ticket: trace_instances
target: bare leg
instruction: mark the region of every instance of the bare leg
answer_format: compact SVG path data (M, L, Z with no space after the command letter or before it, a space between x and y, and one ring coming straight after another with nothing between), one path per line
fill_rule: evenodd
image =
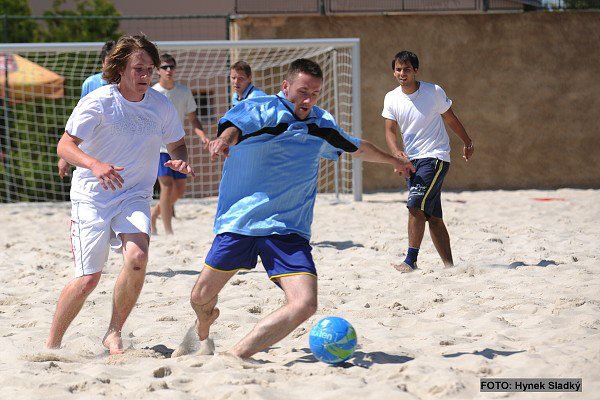
M297 327L315 313L317 308L317 279L310 275L294 275L280 278L279 282L286 295L287 303L283 306L257 323L253 330L232 348L229 353L242 358L248 358L260 351L264 350L283 339Z
M161 192L160 193L159 203L160 207L160 215L167 235L173 234L172 223L173 198L174 186L174 179L170 177L164 176L158 177Z
M124 265L116 281L113 296L113 307L111 320L106 334L103 340L104 346L109 349L111 354L116 354L123 353L123 348L121 336L121 332L124 324L131 311L135 305L143 286L148 258L149 242L148 236L144 233L136 233L132 234L121 234L121 238L123 242L123 251Z
M431 237L435 247L443 262L445 267L451 267L454 265L452 255L449 235L446 227L442 219L434 217L430 217L429 221L429 228Z
M209 335L210 327L219 316L219 310L216 306L218 298L218 294L227 282L237 272L226 272L216 271L205 267L198 278L192 290L191 297L191 305L197 316L196 329L199 339L202 341L207 339Z
M160 209L160 203L157 203L151 210L151 231L154 235L158 233L157 226L157 220L161 212Z
M181 198L185 195L186 187L186 179L178 179L174 180L174 186L172 194L172 203L174 204Z
M409 247L419 249L421 245L425 230L426 218L424 212L417 208L409 208L408 229ZM409 272L413 271L413 268L405 262L398 263L393 265L395 269L401 272Z
M426 218L424 212L419 209L415 208L409 208L408 232L409 242L409 247L420 248L424 234L426 222Z
M59 298L48 338L46 342L47 348L59 348L61 344L64 335L67 329L73 320L80 311L86 299L95 288L100 280L101 272L76 278L67 284L62 291Z

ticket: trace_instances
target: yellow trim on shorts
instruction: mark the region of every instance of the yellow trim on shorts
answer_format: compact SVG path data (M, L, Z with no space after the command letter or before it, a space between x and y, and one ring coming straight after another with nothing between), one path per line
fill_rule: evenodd
M268 278L272 280L278 279L282 277L292 276L299 275L309 275L314 277L317 278L317 275L309 272L298 272L294 273L291 273L275 275Z
M239 268L231 270L224 270L218 269L209 265L205 263L204 262L204 266L214 271L219 272L225 273L234 272L234 273L241 270L251 270L251 268Z
M430 185L428 190L423 198L420 209L424 211L425 204L427 197L432 189L444 166L443 161L437 160L436 161L437 164L439 161L440 166L439 170L436 173Z

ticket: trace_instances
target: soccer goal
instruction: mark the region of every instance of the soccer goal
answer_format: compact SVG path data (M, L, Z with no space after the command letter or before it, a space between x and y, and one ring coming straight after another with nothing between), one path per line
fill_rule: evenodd
M38 44L0 44L0 99L2 108L0 126L0 202L36 201L63 201L68 199L69 179L60 180L57 173L56 145L63 132L67 120L80 97L82 83L86 77L101 70L100 51L103 43L42 43ZM309 58L319 63L324 71L324 84L318 105L332 113L344 130L360 138L361 134L359 39L308 39L303 40L200 41L188 42L156 42L160 53L167 52L174 56L177 62L177 81L191 88L198 106L198 114L207 134L212 138L216 137L218 119L231 107L231 90L229 82L229 67L239 59L251 64L254 84L269 94L278 94L290 62L298 58ZM362 200L362 167L360 161L345 153L337 162L322 161L318 182L318 193L353 194L354 200ZM188 180L186 198L217 196L223 160L212 161L186 121L187 142L191 161L197 176Z

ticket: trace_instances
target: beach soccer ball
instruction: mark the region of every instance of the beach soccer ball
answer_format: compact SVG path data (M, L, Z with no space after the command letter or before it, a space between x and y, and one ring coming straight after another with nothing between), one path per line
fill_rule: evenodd
M309 335L309 346L313 354L317 359L326 363L333 364L342 362L350 358L354 352L357 344L357 337L356 332L351 324L343 318L337 317L327 317L322 319L316 324L312 328Z

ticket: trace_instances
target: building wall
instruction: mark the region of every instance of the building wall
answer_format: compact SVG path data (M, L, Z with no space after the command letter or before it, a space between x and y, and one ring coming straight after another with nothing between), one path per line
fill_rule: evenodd
M384 95L396 87L391 68L391 60L396 52L405 49L413 51L420 57L419 79L440 84L454 102L453 109L474 139L476 150L473 160L466 164L461 158L462 144L450 130L453 163L444 187L452 189L541 188L572 187L600 187L600 126L596 116L600 111L600 13L541 13L461 15L419 15L324 17L293 17L245 18L235 20L232 38L246 39L344 37L359 37L361 41L362 116L364 137L385 148L384 120L380 117ZM371 190L397 187L401 183L387 166L364 163L364 189Z

